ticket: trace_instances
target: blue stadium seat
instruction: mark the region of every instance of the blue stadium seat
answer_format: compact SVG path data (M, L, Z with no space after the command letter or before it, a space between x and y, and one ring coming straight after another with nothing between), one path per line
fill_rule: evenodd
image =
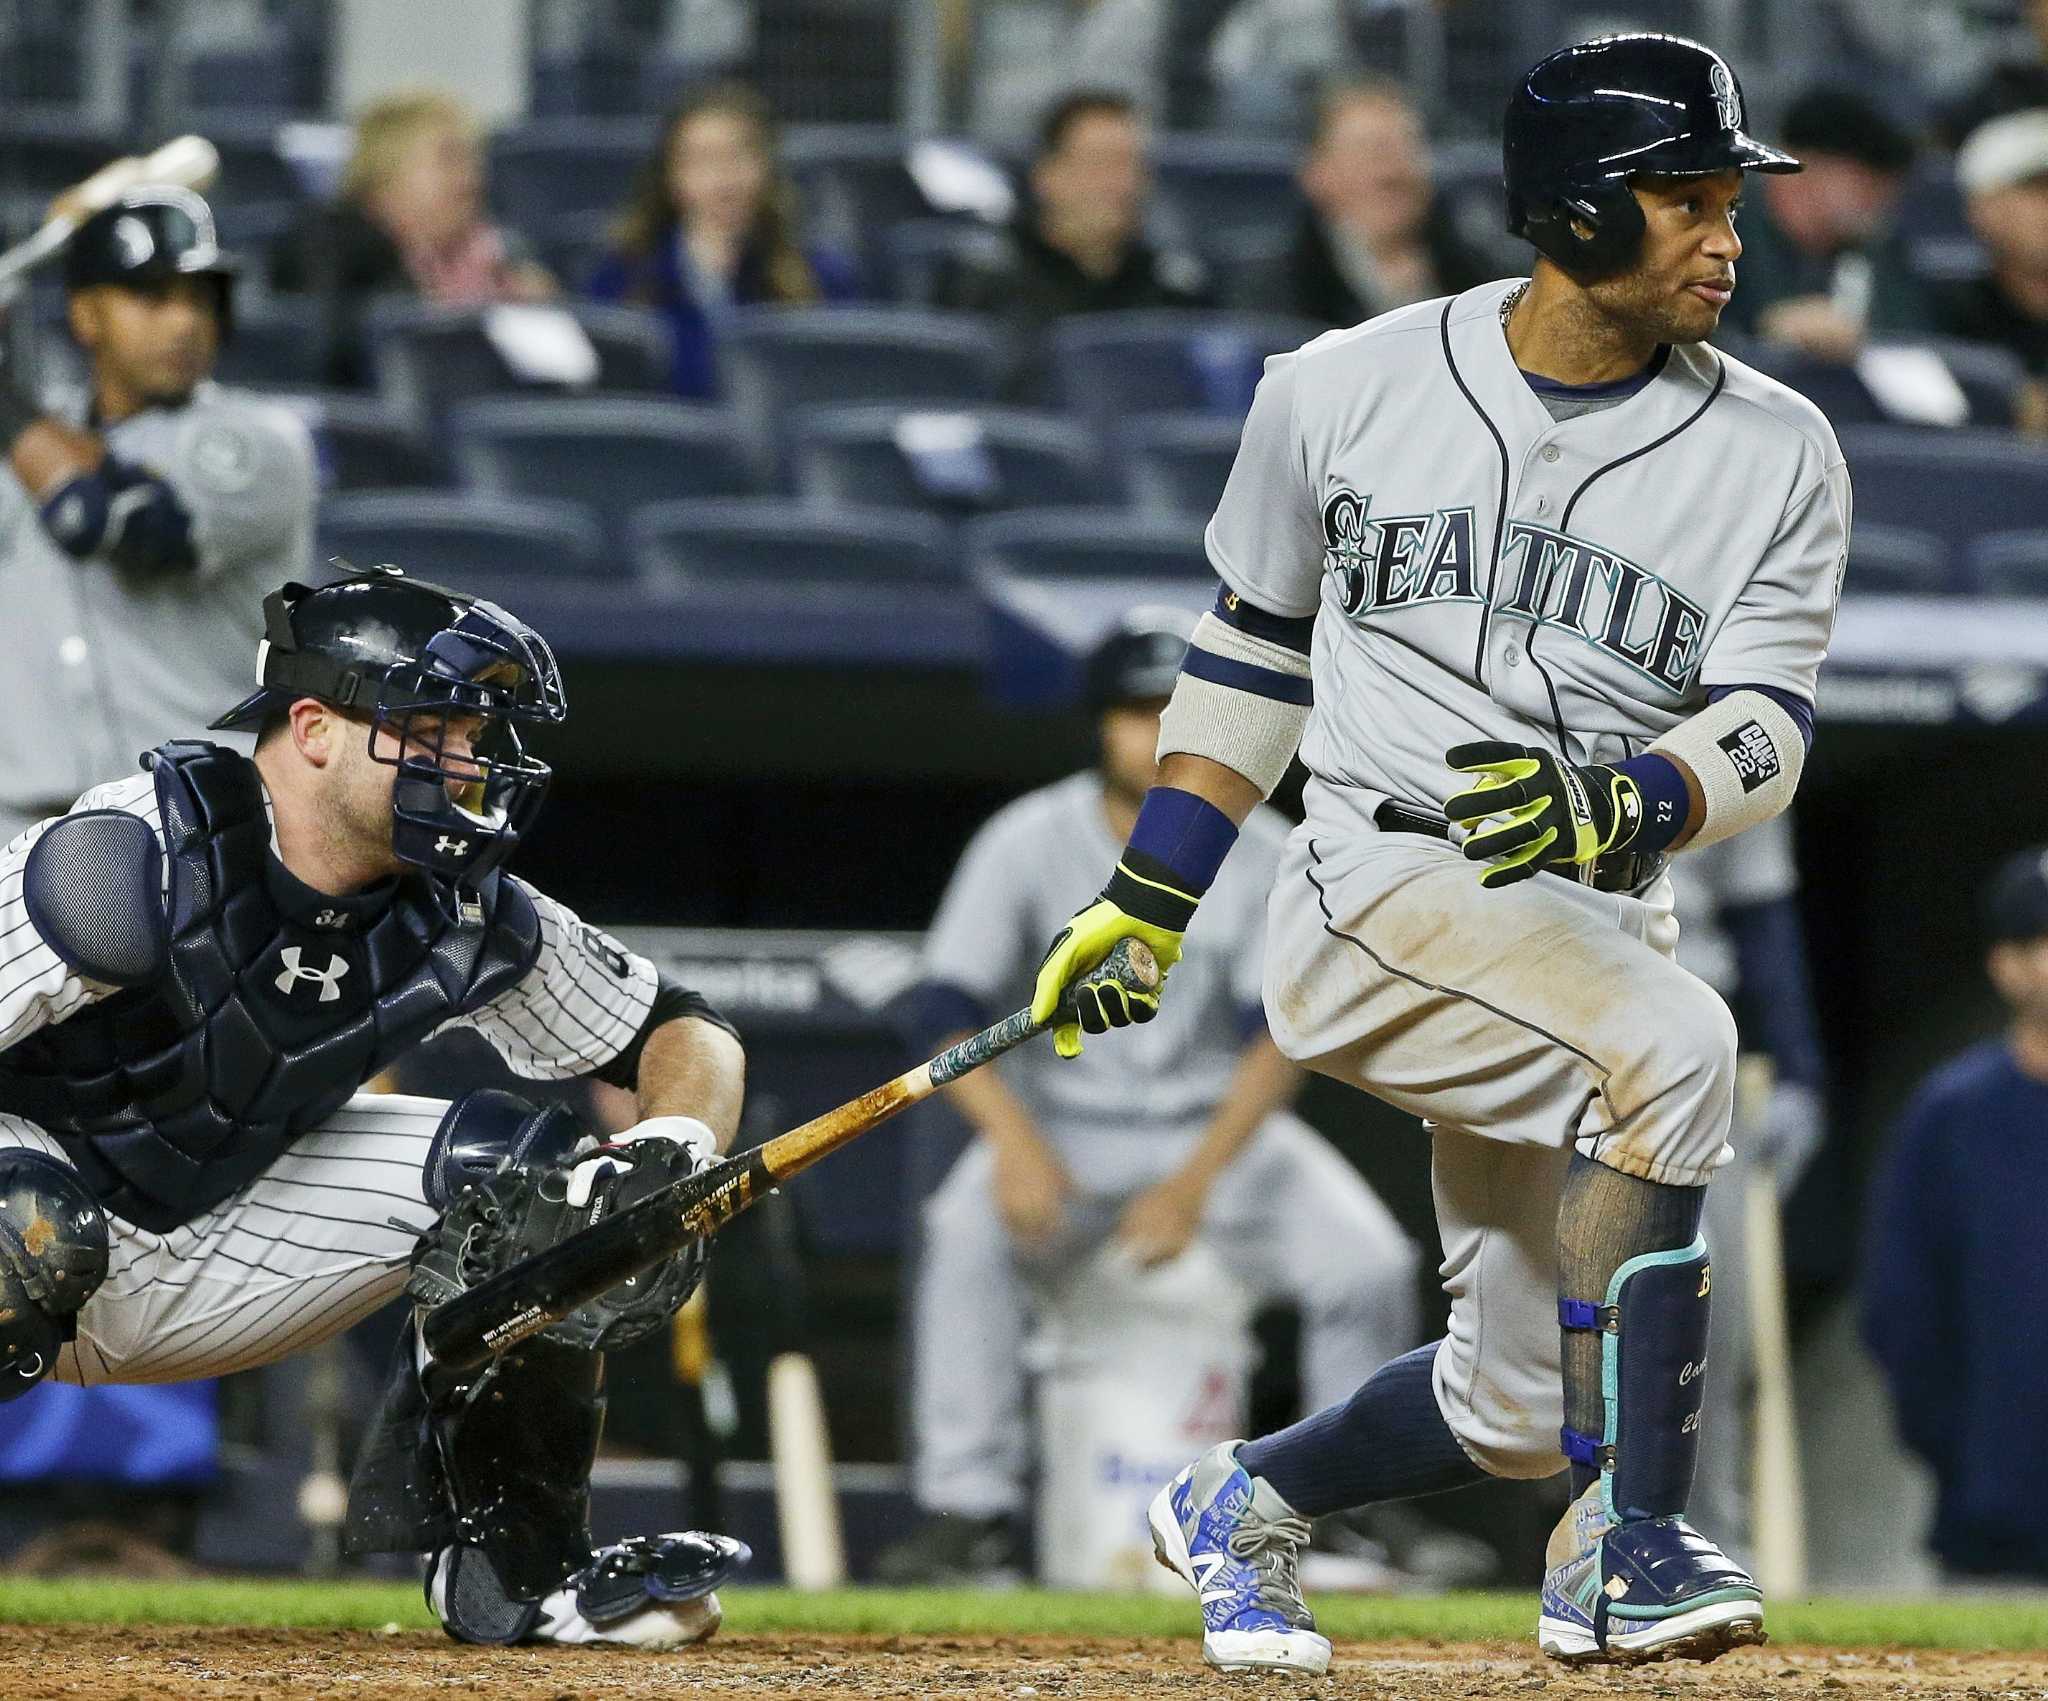
M1121 435L1129 496L1136 507L1155 514L1196 514L1206 520L1217 504L1238 450L1242 423L1227 417L1199 414L1151 416L1134 420Z
M0 187L10 199L19 197L23 204L39 207L59 191L82 180L128 151L122 136L91 120L66 115L29 117L13 113L0 118L0 160L6 163L0 175Z
M506 364L485 330L485 312L448 309L411 301L387 301L374 306L366 318L379 392L416 430L432 431L454 405L486 395L523 392L562 393L555 386L526 383ZM668 332L658 316L646 309L579 304L569 307L597 350L600 367L596 390L660 394L669 391L671 350Z
M2048 598L2048 526L2037 528L1984 533L1971 541L1966 553L1966 569L1975 587L1984 595L2007 597Z
M654 127L642 117L619 119L549 119L508 127L494 135L489 145L489 192L492 205L518 230L536 230L554 215L573 212L616 211L628 197L637 170L650 154L657 140Z
M782 134L780 156L783 167L797 188L805 229L850 254L855 254L872 263L880 259L882 235L904 220L929 217L937 211L919 187L907 164L911 137L894 126L855 124L808 124L788 127Z
M970 512L1101 502L1104 492L1097 449L1088 434L1064 416L1013 409L919 412L888 405L802 409L792 424L792 454L796 489L805 499L828 504L923 509L945 518Z
M220 154L220 173L205 194L217 208L232 202L294 202L306 199L306 190L296 170L278 149L279 114L234 114L208 113L204 132ZM187 127L181 123L165 132L165 138Z
M753 308L733 312L719 350L723 387L745 422L757 459L766 471L781 461L786 418L806 405L865 402L928 406L971 405L995 400L1003 345L992 329L976 316L899 308Z
M1290 232L1299 213L1300 199L1295 180L1299 152L1289 143L1202 131L1158 134L1152 141L1151 159L1168 230L1180 241L1209 255L1241 238L1284 236Z
M1842 448L1854 482L1857 525L1870 521L1913 528L1945 538L1957 551L1987 533L2048 524L2048 456L2035 444L1990 431L1921 429L1898 426L1866 426L1842 433Z
M883 588L951 587L959 581L945 525L915 512L831 509L774 498L670 501L639 510L630 521L635 557L649 577L692 591L738 590L773 603L802 599L822 588L866 593Z
M625 544L627 518L635 508L681 498L743 495L753 488L750 465L739 447L731 414L723 408L633 397L576 398L491 398L463 405L450 415L455 462L466 485L483 494L567 499L587 505L604 520L615 544Z
M221 383L264 389L301 391L324 384L327 353L327 322L320 303L309 297L266 297L242 291L235 301L234 332L221 347L214 374Z
M1880 594L1922 595L1951 593L1963 588L1957 581L1957 564L1951 551L1938 535L1904 527L1865 522L1860 519L1853 525L1844 595Z
M249 46L209 47L180 54L171 74L181 93L177 106L181 123L190 122L194 128L206 129L209 121L224 112L238 115L261 111L284 116L294 105L293 72L288 44L280 33Z
M1122 508L1025 510L969 522L964 532L966 555L975 572L1039 578L1197 580L1214 578L1203 547L1204 521L1190 516L1143 516Z
M902 305L929 307L937 303L949 277L960 267L998 267L1008 253L1009 239L1001 229L977 220L945 217L921 217L901 221L888 229L882 239L879 275L888 298Z
M1078 314L1056 322L1050 348L1058 387L1066 404L1108 435L1111 424L1141 413L1202 411L1243 419L1267 355L1293 349L1320 333L1324 327L1286 316L1166 311Z
M444 486L448 479L437 455L417 437L413 436L379 399L345 391L325 391L279 397L280 402L302 417L314 439L323 491L430 489Z
M340 494L323 503L318 524L320 558L339 555L359 567L390 561L417 575L475 593L515 596L521 583L545 585L567 578L597 584L625 575L626 567L606 552L597 520L578 504L403 491Z

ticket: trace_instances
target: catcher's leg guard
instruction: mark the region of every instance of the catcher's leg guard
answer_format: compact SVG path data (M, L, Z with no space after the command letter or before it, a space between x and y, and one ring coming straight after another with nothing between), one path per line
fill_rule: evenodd
M63 1345L75 1336L76 1314L106 1278L111 1250L106 1215L75 1172L53 1156L24 1147L0 1151L0 1403L20 1396L49 1374Z
M714 1589L752 1556L745 1544L728 1537L689 1532L629 1540L605 1547L538 1601L520 1601L506 1592L485 1552L472 1546L452 1546L431 1557L425 1577L426 1599L450 1635L458 1640L503 1645L525 1641L666 1648L703 1640L717 1630L723 1614Z
M1596 1331L1600 1338L1603 1429L1597 1437L1567 1426L1562 1445L1575 1466L1598 1473L1568 1511L1552 1538L1538 1636L1545 1652L1566 1660L1640 1661L1678 1657L1711 1658L1730 1647L1763 1640L1761 1596L1751 1578L1683 1520L1697 1454L1699 1416L1706 1360L1712 1270L1703 1238L1683 1248L1640 1254L1621 1263L1600 1300L1561 1299L1560 1322L1567 1331Z

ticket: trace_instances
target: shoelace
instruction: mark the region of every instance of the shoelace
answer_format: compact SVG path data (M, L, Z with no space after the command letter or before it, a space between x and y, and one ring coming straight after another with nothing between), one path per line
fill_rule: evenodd
M1307 1616L1296 1574L1299 1552L1309 1542L1311 1533L1309 1520L1295 1516L1248 1521L1230 1532L1225 1546L1235 1560L1253 1565L1261 1580L1256 1595L1257 1604L1293 1622Z

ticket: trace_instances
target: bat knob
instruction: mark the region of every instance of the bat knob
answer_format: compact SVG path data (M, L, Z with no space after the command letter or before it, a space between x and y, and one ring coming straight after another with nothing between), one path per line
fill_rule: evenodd
M1082 978L1082 984L1120 983L1127 991L1151 993L1159 989L1163 977L1154 952L1139 938L1127 937L1120 941L1102 962Z

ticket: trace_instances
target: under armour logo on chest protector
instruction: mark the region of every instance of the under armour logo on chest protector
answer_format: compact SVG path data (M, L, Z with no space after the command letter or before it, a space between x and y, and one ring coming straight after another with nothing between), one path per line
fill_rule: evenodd
M318 1001L324 1003L339 1001L341 995L339 982L349 973L350 965L340 954L334 954L325 969L317 969L303 964L301 946L285 946L280 953L283 966L274 983L279 991L288 994L299 981L310 981L319 984Z

